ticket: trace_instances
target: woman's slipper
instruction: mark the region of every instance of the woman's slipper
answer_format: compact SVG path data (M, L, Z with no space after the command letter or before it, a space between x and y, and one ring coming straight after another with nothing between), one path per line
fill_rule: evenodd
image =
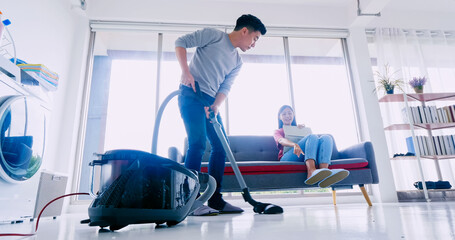
M309 185L313 185L319 182L324 179L325 179L331 175L332 175L332 171L328 169L324 168L325 169L317 169L313 172L312 176L308 178L305 182L305 184Z
M325 188L330 186L341 181L347 177L348 177L350 173L348 170L342 169L332 169L332 174L326 178L319 182L318 186L321 188Z

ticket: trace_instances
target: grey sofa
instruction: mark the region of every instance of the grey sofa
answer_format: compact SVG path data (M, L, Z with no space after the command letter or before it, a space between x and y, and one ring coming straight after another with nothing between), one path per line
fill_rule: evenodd
M304 163L300 162L281 162L277 160L278 152L273 136L229 136L230 147L245 181L251 191L314 188L314 185L306 185L304 182L307 177L306 167ZM335 143L333 150L331 164L329 168L333 169L338 168L346 169L350 171L350 175L342 181L336 184L331 186L334 204L336 204L336 190L343 189L352 189L353 185L358 185L362 192L368 205L372 205L370 200L364 187L365 184L375 184L379 182L373 147L371 142L363 142L342 150L338 150ZM224 177L222 185L222 191L227 192L239 192L240 188L229 162L226 162ZM178 162L183 162L184 157L174 146L169 149L169 158ZM203 158L202 169L200 170L207 173L208 160L210 149L210 144L207 144L207 148ZM186 153L187 146L186 141L184 148Z

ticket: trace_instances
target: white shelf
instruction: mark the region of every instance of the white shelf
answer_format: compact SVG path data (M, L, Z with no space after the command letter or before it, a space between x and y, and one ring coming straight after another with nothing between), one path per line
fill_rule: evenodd
M413 126L419 128L414 130L437 130L442 129L451 128L455 127L455 123L453 122L449 122L451 123L430 123L426 124L422 123L413 124ZM390 130L388 131L395 130L410 130L410 124L406 123L402 123L404 124L393 124L388 126L383 130Z
M420 157L422 158L436 160L441 160L454 159L455 157L455 155L421 155ZM392 160L417 160L417 157L415 156L400 156L396 157L390 159Z
M417 123L407 122L409 123L395 124L391 124L383 129L387 131L404 130L412 131L411 132L414 147L416 152L416 156L400 156L389 159L394 161L405 160L417 161L419 166L421 180L425 183L425 178L423 173L423 169L421 159L427 159L434 160L439 180L442 180L442 176L438 160L455 159L455 155L422 155L422 153L419 149L418 145L416 141L415 131L426 130L427 134L430 138L433 136L432 131L442 129L455 128L455 122L443 123ZM407 102L417 101L421 103L422 107L425 106L425 102L436 101L455 101L455 93L451 92L446 93L433 93L411 94L389 94L384 96L379 99L379 102L387 103L398 102L404 102L408 111L408 116L410 113L410 108ZM424 184L423 192L427 201L430 201L428 190ZM408 121L412 121L412 119L408 119Z
M405 94L407 96L407 100L410 101L430 102L431 101L454 101L455 99L455 93L424 93L420 94ZM386 95L379 99L379 102L404 102L404 94L389 94Z
M18 67L13 63L9 60L5 58L2 56L0 56L0 71L9 77L14 80L19 81L21 78L20 68Z

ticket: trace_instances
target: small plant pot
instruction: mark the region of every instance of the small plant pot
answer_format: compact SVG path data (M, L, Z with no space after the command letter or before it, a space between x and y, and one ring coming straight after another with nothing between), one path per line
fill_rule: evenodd
M389 94L394 94L394 87L393 87L386 89L386 93Z
M419 94L422 93L423 93L423 86L416 86L418 87L414 87L414 91Z

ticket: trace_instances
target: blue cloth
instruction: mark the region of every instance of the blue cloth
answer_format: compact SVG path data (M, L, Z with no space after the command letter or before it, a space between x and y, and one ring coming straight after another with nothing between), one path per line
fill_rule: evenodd
M212 198L215 196L221 197L221 186L224 173L226 154L210 120L206 118L206 115L203 104L196 96L192 88L180 85L181 93L178 97L178 103L182 119L183 119L188 138L188 148L185 157L185 167L193 170L200 171L201 169L201 165L202 157L206 149L206 145L207 137L211 145L211 151L209 160L208 173L215 178L217 185L216 191ZM216 99L202 92L203 97L210 105ZM220 114L217 114L217 120L221 125L223 133L225 132Z
M301 139L298 143L297 143L300 147L304 153L304 155L296 156L293 152L293 150L289 150L289 151L285 153L281 159L281 161L304 162L309 159L314 159L317 167L320 164L330 164L330 160L332 155L334 141L329 135L323 135L319 136L311 134Z
M175 42L176 47L190 48L197 47L189 65L189 69L194 78L199 84L201 91L214 98L218 92L228 95L235 78L238 74L242 65L242 60L237 50L232 44L227 33L211 28L204 28L204 29L179 37Z

